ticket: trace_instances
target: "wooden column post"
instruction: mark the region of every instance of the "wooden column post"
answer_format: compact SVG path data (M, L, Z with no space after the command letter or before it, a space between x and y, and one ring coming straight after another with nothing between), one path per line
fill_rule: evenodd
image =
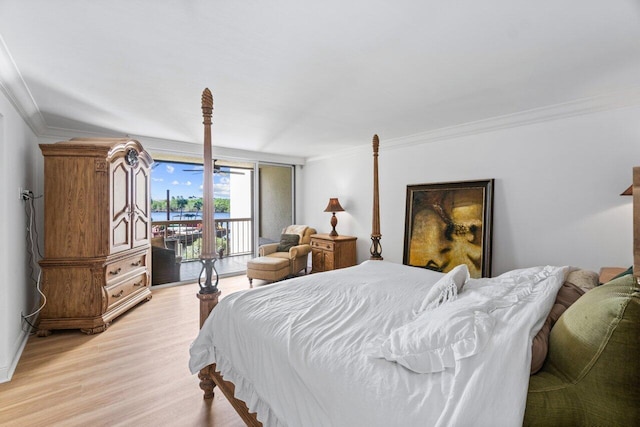
M200 301L200 329L217 303L221 293L217 288L219 278L215 266L215 211L214 204L212 158L211 131L211 120L213 109L213 98L209 89L205 88L202 95L202 106L204 130L203 181L203 210L202 243L200 259L203 266L199 278L200 292L196 295ZM211 366L207 366L198 373L200 381L200 387L204 392L205 399L213 398L213 389L215 385L210 372ZM205 271L205 282L202 284L202 275ZM213 284L213 277L215 273L215 284Z
M215 244L216 237L215 228L215 210L214 203L212 157L211 130L211 120L213 108L213 98L211 92L206 87L202 95L202 106L204 130L204 152L203 161L204 165L203 178L203 210L202 233L202 245L200 259L203 265L199 278L200 294L212 294L218 291L217 287L219 278L215 266L216 257ZM202 273L205 272L205 282L202 284ZM213 284L213 278L215 275L215 284Z
M217 291L216 293L210 294L198 293L197 296L200 301L200 329L207 318L218 302L221 292ZM214 397L214 391L215 384L212 378L210 370L212 369L210 364L198 372L199 384L204 393L204 399L210 399Z
M634 239L634 260L633 273L637 284L640 285L640 167L633 167L633 187L632 191L633 201L633 217Z
M371 255L370 260L384 260L381 254L382 250L380 242L381 237L380 228L379 199L378 170L378 159L379 139L377 134L373 136L373 207L372 230L371 238L372 242L370 250Z

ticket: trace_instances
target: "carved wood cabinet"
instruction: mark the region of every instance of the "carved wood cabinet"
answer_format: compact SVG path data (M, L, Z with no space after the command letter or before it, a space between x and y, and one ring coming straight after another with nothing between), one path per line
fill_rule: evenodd
M73 139L69 141L39 145L44 157L44 258L39 262L42 269L41 286L47 301L40 315L37 335L46 336L54 329L79 329L88 334L104 331L113 319L142 301L151 299L150 282L151 255L150 250L151 219L150 210L150 167L152 159L139 142L127 139Z
M312 273L327 271L356 265L356 237L350 236L331 236L328 234L313 234L311 237L312 265Z

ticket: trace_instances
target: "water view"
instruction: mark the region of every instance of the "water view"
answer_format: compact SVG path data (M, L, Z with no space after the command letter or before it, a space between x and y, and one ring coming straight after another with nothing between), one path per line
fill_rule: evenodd
M152 211L152 222L162 221L185 220L192 220L194 219L201 220L202 216L201 212L183 212L182 214L179 212L169 212L169 219L167 219L167 211ZM229 212L215 212L215 219L228 219L231 217Z

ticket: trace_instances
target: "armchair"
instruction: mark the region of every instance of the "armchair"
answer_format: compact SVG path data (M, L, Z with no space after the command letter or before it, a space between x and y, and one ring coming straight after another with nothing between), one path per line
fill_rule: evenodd
M291 225L282 230L282 234L296 234L300 236L298 245L290 247L288 251L281 252L277 250L280 243L271 243L263 245L259 247L259 257L273 257L289 260L289 275L295 275L303 269L307 272L308 255L311 251L310 241L312 234L316 234L316 229L304 225Z
M180 270L182 257L176 255L175 249L168 248L164 239L164 237L153 237L151 240L152 258L151 273L151 284L156 285L180 281Z

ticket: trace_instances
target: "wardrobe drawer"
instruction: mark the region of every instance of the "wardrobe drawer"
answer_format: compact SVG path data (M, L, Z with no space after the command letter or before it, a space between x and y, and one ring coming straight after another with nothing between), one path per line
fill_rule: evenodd
M129 279L114 285L106 287L108 302L108 307L109 309L114 306L127 299L128 296L145 287L148 285L148 276L145 271Z
M119 281L130 273L138 269L146 267L146 263L147 257L146 253L143 253L118 261L112 263L106 266L105 277L107 283L112 283L115 281Z

